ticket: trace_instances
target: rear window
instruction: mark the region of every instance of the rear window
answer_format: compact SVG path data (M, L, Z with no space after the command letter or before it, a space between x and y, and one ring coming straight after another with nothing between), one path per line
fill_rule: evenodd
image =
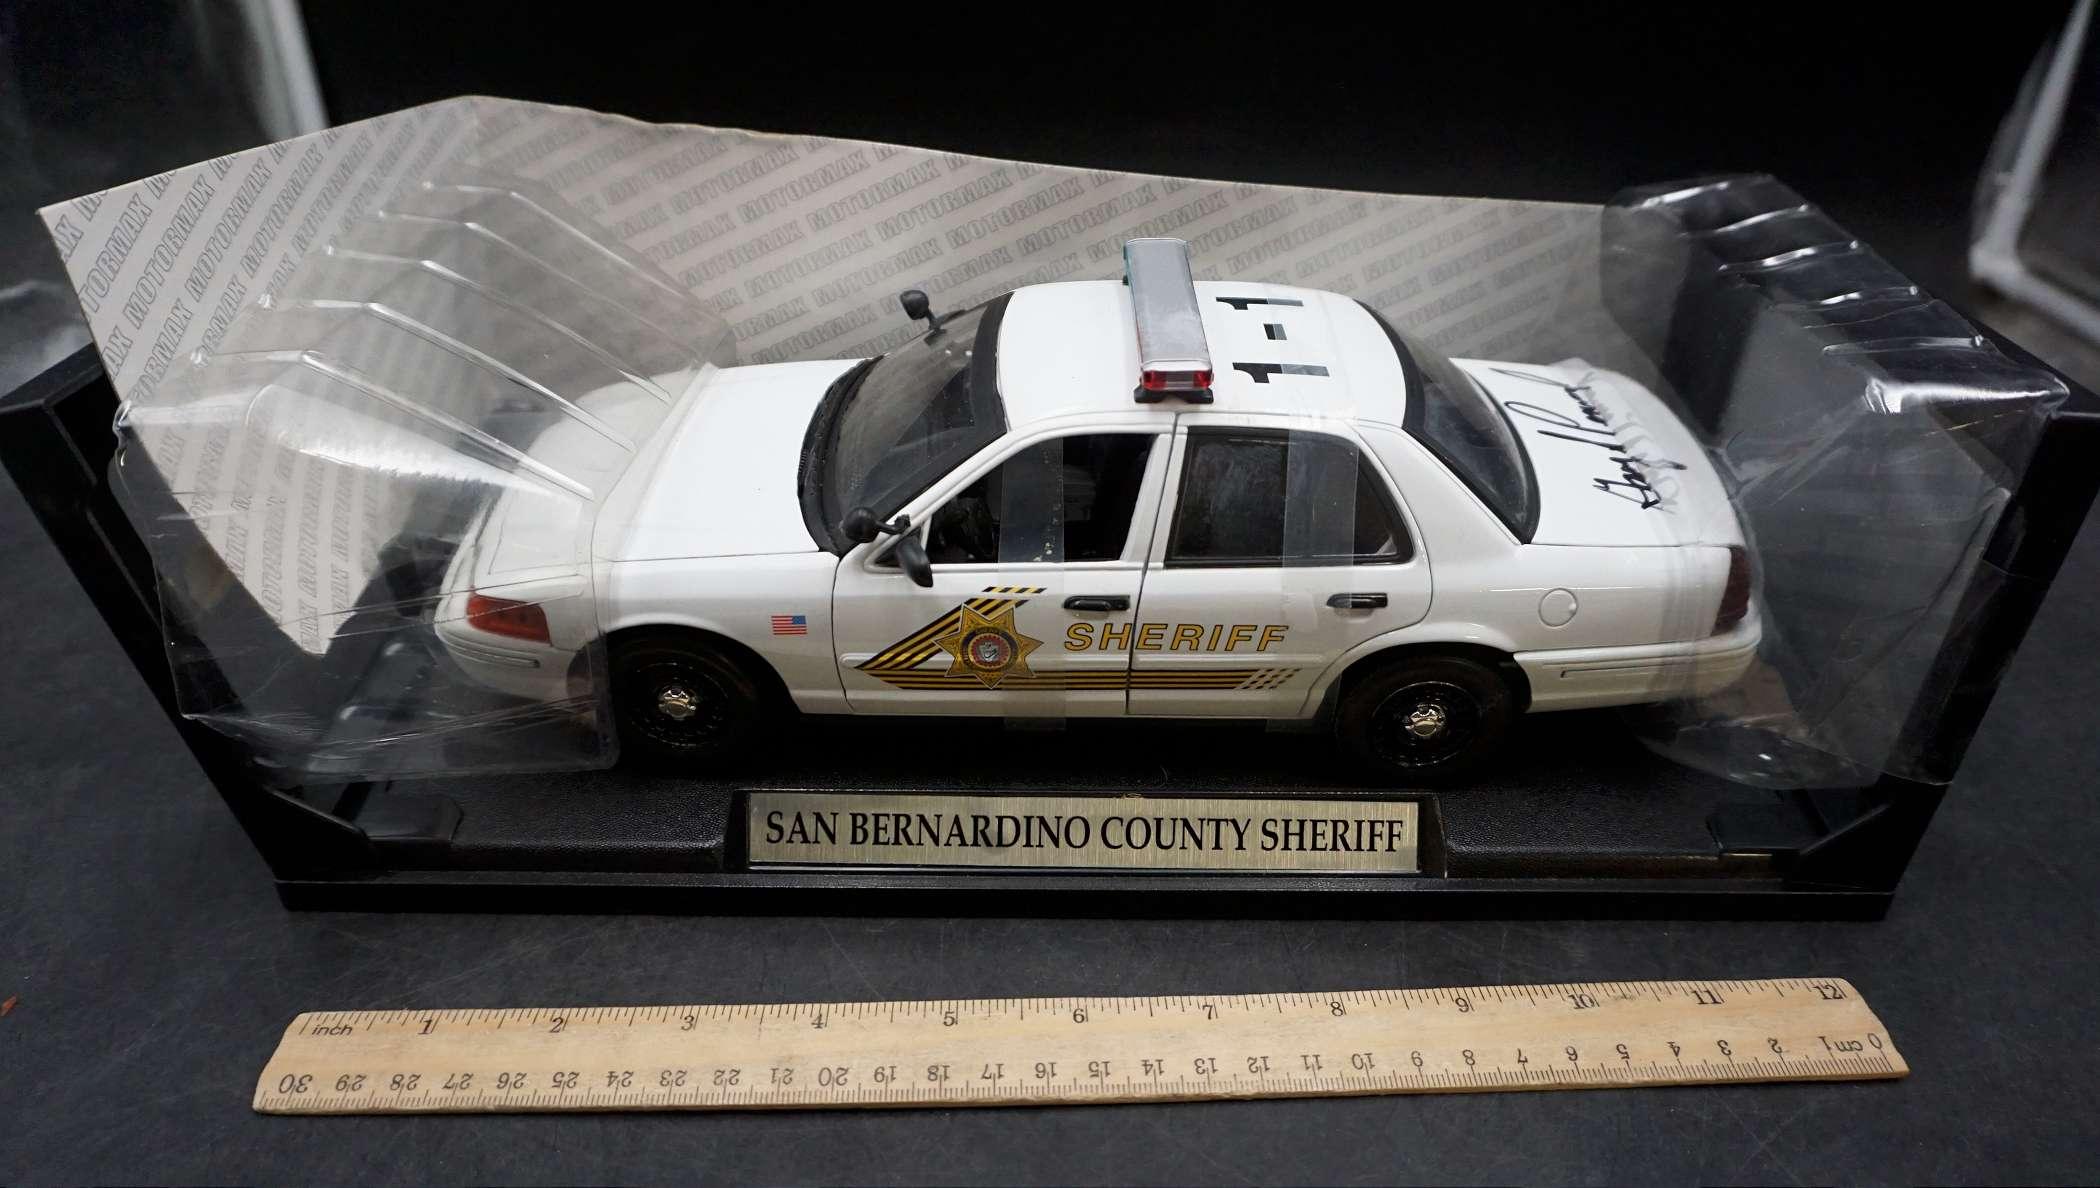
M1364 306L1388 336L1401 364L1408 389L1402 427L1423 444L1523 540L1530 540L1538 518L1535 483L1528 459L1505 413L1470 376L1437 349L1393 327L1376 311Z

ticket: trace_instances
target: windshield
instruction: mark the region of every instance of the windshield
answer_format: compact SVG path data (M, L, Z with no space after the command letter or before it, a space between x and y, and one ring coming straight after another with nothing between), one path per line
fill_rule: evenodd
M835 525L849 509L866 504L885 521L917 493L1006 431L995 382L995 350L999 321L1007 300L1003 298L941 320L938 331L913 341L849 374L825 455L823 498L827 521Z
M1437 349L1391 326L1374 311L1370 311L1389 337L1400 360L1409 390L1402 424L1523 539L1528 539L1536 523L1537 511L1529 462L1505 414L1471 377Z

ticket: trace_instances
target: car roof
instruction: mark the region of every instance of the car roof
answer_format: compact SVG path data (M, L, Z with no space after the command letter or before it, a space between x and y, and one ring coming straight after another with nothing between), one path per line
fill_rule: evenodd
M1118 280L1037 284L1015 291L1003 317L997 349L998 385L1012 428L1022 431L1034 422L1076 414L1157 410L1163 422L1181 410L1210 409L1223 412L1322 416L1400 424L1405 402L1405 375L1392 343L1374 317L1354 300L1330 292L1277 284L1200 281L1194 283L1214 371L1212 405L1193 405L1175 398L1147 405L1134 400L1140 368L1129 288Z

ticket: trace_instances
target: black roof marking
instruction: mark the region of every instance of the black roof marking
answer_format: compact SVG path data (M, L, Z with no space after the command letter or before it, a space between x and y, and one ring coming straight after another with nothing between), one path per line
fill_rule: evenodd
M1300 307L1304 304L1302 300L1290 298L1253 296L1245 297L1216 296L1215 300L1232 306L1236 311L1245 312L1251 305L1266 305Z
M1248 362L1234 362L1231 366L1250 375L1256 383L1267 384L1271 376L1279 374L1325 377L1329 374L1328 369L1321 365L1286 363Z

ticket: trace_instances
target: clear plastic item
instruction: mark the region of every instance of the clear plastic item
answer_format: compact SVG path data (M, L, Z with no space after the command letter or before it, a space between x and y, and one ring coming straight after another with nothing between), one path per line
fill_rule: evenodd
M200 165L44 211L123 399L119 485L160 572L181 709L288 769L345 776L605 765L616 754L604 632L637 623L618 582L662 560L659 602L752 653L808 712L1245 715L1312 725L1317 681L1382 632L1372 608L1416 616L1468 598L1480 625L1517 624L1534 710L1623 704L1622 685L1668 700L1624 713L1640 739L1671 759L1754 785L1804 787L1950 779L1960 754L1936 730L1997 571L1988 553L2065 388L2052 373L2016 362L1800 196L1763 176L1629 190L1604 207L1308 190L1069 169L864 143L649 125L532 104L461 98ZM1129 300L1062 301L1051 281L1115 282L1130 240L1185 241L1215 377L1297 403L1201 459L1247 500L1194 533L1122 528L1146 483L1166 484L1167 450L1110 434L1022 452L1000 402L1042 421L1108 395L1122 423L1214 405L1145 405ZM833 566L846 514L881 491L818 507L793 474L818 392L872 357L837 483L881 487L850 463L898 383L958 397L943 474L892 500L943 586L922 605L903 577ZM1062 568L1141 553L1277 557L1221 585L1221 565ZM1146 637L1070 631L1072 596L1157 625ZM709 448L678 453L694 482L644 496L622 485L698 434ZM1056 329L1002 339L981 402L971 364L980 336L1033 315ZM1208 625L1251 633L1217 670L1191 675ZM968 611L1002 625L980 673L964 657ZM1434 492L1389 479L1394 458L1451 472ZM1331 374L1330 363L1379 356L1399 379ZM962 564L1037 564L1031 576L986 577ZM1334 451L1336 425L1360 426L1361 457ZM1326 640L1285 664L1279 640ZM898 295L913 288L930 304L907 318Z
M1990 150L1976 193L1969 260L1974 278L2044 313L2090 343L2100 343L2100 239L2093 236L2093 198L2100 185L2100 25L2095 25L2093 0L2079 0L2069 8L2064 27L2036 59Z
M689 388L734 357L727 330L646 262L592 235L543 187L479 173L472 184L430 180L403 191L304 263L288 284L242 315L214 351L201 352L119 413L119 487L157 563L168 620L183 627L170 649L182 712L246 742L263 761L339 775L602 765L613 755L592 574L595 511ZM441 636L460 621L474 621L487 656L477 679L463 674Z
M1919 728L1950 693L1941 656L1966 631L1977 587L1994 580L1986 552L2050 417L2069 396L2060 377L2005 356L1955 311L1925 292L1793 191L1768 176L1748 175L1627 191L1606 208L1603 222L1602 289L1617 319L1659 366L1732 482L1731 500L1756 554L1765 624L1758 665L1746 679L1719 695L1673 702L1642 715L1645 739L1671 757L1742 781L1783 788L1869 783L1880 772L1934 784L1949 781L1959 757L1926 744Z

